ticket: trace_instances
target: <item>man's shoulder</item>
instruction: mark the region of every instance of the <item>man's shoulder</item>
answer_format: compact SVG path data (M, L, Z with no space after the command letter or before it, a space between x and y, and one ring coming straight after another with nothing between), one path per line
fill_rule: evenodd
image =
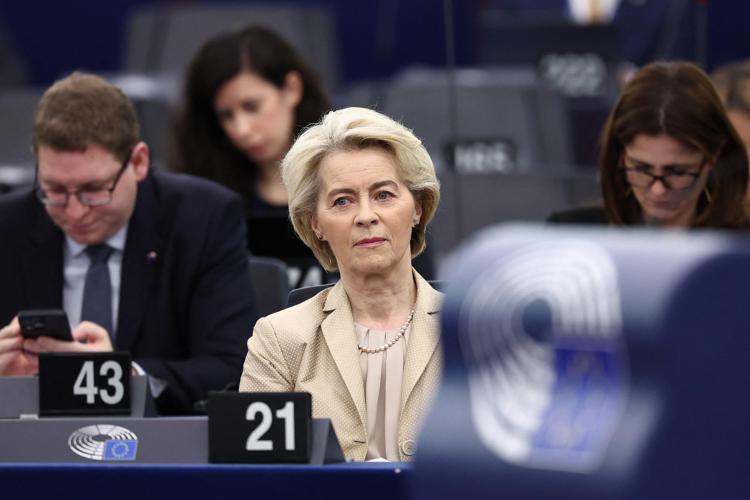
M234 198L239 198L237 194L225 187L215 182L205 179L182 173L175 173L162 170L153 170L149 176L149 182L151 182L162 196L177 196L191 198L195 197L198 198L212 200L230 200Z
M28 188L13 191L8 193L0 194L0 225L4 228L12 226L27 224L30 219L38 214L41 204L35 197L32 190Z
M34 197L33 190L30 188L21 188L6 193L0 194L0 207L7 208L16 207L21 207L25 205L30 205L32 201L38 202Z
M221 186L188 175L154 171L140 183L135 207L128 226L128 251L140 248L136 242L174 246L175 263L197 262L204 258L207 263L213 259L227 259L227 267L236 266L240 259L246 267L246 233L242 203L238 196Z
M175 224L184 229L191 232L199 229L202 224L214 224L229 216L232 221L242 219L244 214L241 201L238 195L230 190L214 182L189 175L160 171L152 171L139 189L139 202L141 207L136 206L136 214L139 218L156 216L163 224Z

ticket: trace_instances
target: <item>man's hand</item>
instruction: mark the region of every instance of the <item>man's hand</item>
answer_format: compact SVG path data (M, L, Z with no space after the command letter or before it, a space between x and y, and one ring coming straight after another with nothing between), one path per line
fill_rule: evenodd
M108 332L102 327L94 323L87 321L83 321L71 332L75 341L63 341L52 338L43 336L35 340L31 339L27 339L24 343L24 348L29 351L36 353L45 352L111 352L113 348Z
M10 324L0 329L0 376L15 376L32 375L38 372L38 357L33 353L24 351L24 339L21 335L21 330L17 317L14 317Z

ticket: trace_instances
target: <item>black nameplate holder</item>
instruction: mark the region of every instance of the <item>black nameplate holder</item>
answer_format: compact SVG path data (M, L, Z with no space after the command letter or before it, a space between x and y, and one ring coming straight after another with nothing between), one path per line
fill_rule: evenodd
M126 415L131 413L131 396L130 392L131 366L130 354L124 352L104 352L100 353L44 353L39 355L39 416Z
M309 461L311 448L311 397L309 393L227 393L210 393L208 406L209 426L209 462L273 463L304 463Z
M223 392L209 394L208 410L209 442L209 461L221 463L326 463L344 460L329 420L313 422L311 411L311 394L304 392L270 393L249 393Z

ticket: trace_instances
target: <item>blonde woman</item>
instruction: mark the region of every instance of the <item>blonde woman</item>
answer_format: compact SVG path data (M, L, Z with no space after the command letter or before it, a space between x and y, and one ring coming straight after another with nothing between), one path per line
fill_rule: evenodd
M331 418L346 457L356 460L376 459L409 460L415 452L416 437L421 421L438 386L441 367L439 343L439 315L441 296L412 268L412 258L424 249L426 227L435 213L439 199L439 186L431 160L421 143L408 129L378 112L361 108L349 108L332 112L300 136L282 162L282 176L289 195L290 216L297 235L309 246L325 270L340 272L340 282L307 301L259 320L251 337L240 386L242 391L306 391L312 394L314 416Z

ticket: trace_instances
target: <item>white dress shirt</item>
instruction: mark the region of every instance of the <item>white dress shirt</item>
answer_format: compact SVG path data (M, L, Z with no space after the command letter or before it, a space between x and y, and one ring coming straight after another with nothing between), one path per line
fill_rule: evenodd
M72 329L79 325L81 321L81 312L86 273L90 264L89 258L85 251L88 245L77 243L66 235L63 247L64 271L63 294L63 307L67 314ZM104 242L114 249L108 261L108 266L112 291L112 318L113 332L108 332L113 345L116 332L119 308L119 298L121 283L122 262L127 235L128 226L127 224L109 239ZM157 398L167 386L166 382L150 376L149 384L152 395ZM131 363L137 374L142 375L146 374L142 367L136 363Z
M81 321L81 312L85 279L90 263L89 258L85 251L87 245L76 242L66 235L63 245L63 268L64 272L63 289L63 307L67 314L72 329L78 326ZM112 318L113 332L108 332L114 343L118 317L122 262L127 233L127 224L104 243L115 249L108 261L108 266L112 291Z

